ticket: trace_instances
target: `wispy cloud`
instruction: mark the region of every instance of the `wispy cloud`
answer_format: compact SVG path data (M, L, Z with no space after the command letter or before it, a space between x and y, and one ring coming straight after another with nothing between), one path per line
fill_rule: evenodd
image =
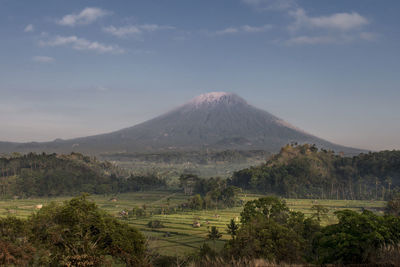
M217 36L218 35L231 34L235 34L239 32L238 28L228 27L230 28L227 28L222 30L216 31Z
M362 32L360 33L345 33L325 35L304 35L296 36L291 38L284 43L287 45L309 45L330 44L347 44L358 40L367 41L372 41L376 40L376 34L368 32Z
M343 31L347 31L361 28L361 27L366 25L370 22L366 18L355 12L349 13L336 13L331 15L325 16L312 17L307 15L304 9L299 8L294 11L290 11L289 13L295 20L294 24L290 26L290 30L296 30L300 28L312 28L331 29Z
M370 32L361 32L359 35L361 39L369 41L373 41L377 39L378 35L377 37L377 34Z
M246 25L238 27L231 27L218 31L215 32L215 34L220 35L232 34L245 33L255 33L264 32L269 30L274 27L273 26L268 24L267 25L259 26L260 27Z
M289 16L293 17L294 21L288 28L292 34L295 34L299 36L294 36L285 41L285 44L290 45L306 45L329 44L344 44L359 40L366 40L368 41L375 40L376 35L370 32L362 31L370 22L367 18L356 12L346 13L346 12L320 16L309 16L303 8L297 8L297 9L288 11Z
M95 7L88 7L84 9L79 13L75 13L66 15L64 17L57 21L58 24L66 26L71 26L88 24L92 23L101 18L107 15L111 14L111 12Z
M34 25L32 24L27 25L24 29L24 32L33 32L34 30Z
M75 36L57 36L53 38L45 41L42 40L38 43L42 46L49 46L53 47L60 46L69 46L76 50L85 50L94 51L100 53L107 53L120 54L125 52L123 49L115 45L108 45L100 43L96 41L90 41L86 39Z
M338 41L337 40L329 36L298 36L291 38L285 42L288 45L307 45L326 44L335 43Z
M283 10L295 8L297 5L295 0L242 0L242 2L258 9L271 10Z
M146 32L152 32L160 30L172 30L176 28L172 26L171 26L152 24L144 24L142 25L130 25L119 27L111 26L105 27L104 26L103 31L112 35L122 38L122 37L126 37L130 35L139 35Z
M53 57L45 56L34 56L32 59L33 61L41 63L51 63L55 62L55 59Z

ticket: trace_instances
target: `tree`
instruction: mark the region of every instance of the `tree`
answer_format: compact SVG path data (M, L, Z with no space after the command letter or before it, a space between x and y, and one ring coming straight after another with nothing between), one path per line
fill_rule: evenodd
M190 209L198 210L202 209L203 205L204 202L202 197L198 194L197 194L193 196L189 199L188 205Z
M135 228L121 222L100 210L93 202L87 200L86 195L67 201L62 205L58 205L54 203L44 207L29 218L29 222L31 234L30 240L35 246L43 248L52 255L46 262L42 262L43 265L72 265L74 266L92 263L92 265L101 265L106 263L106 256L110 255L120 260L124 261L126 265L131 266L140 265L144 260L145 252L146 248L144 236Z
M397 216L400 216L400 194L395 194L387 203L385 209L385 214Z
M222 236L222 235L218 230L216 226L212 226L208 233L207 237L208 239L213 241L214 245L214 250L216 246L216 240L220 239Z
M189 174L182 174L179 179L180 183L180 185L184 190L184 194L187 195L192 195L194 189L196 184L199 179L200 178L195 175Z
M231 219L229 224L227 224L227 231L231 236L233 240L237 233L238 228L239 230L239 225L235 223L235 220L233 219Z
M269 219L265 217L258 217L252 219L246 223L242 224L236 235L235 239L230 240L227 246L230 256L236 258L242 258L257 259L261 258L272 262L299 263L303 261L305 243L301 233L296 232L293 228L289 227L285 224L279 223L273 219Z
M299 212L290 212L284 201L276 197L267 197L247 202L241 215L241 219L242 223L236 232L236 236L230 240L226 246L229 256L236 258L262 258L270 261L292 263L300 263L305 261L306 257L312 253L312 241L314 237L320 229L319 224L316 220L310 219L306 219L303 213Z
M329 209L321 205L313 205L311 208L312 212L313 210L312 218L316 218L318 222L321 222L322 217L323 218L327 218L327 214L329 211Z
M392 180L390 176L389 175L386 179L386 181L388 185L388 188L389 198L391 194L391 188Z
M376 255L378 250L385 245L394 244L398 244L399 238L400 220L389 216L385 217L376 215L370 211L364 210L361 214L350 210L336 211L335 214L338 218L339 222L335 224L325 227L317 241L317 251L320 257L320 264L329 263L350 264L355 263L359 264L371 262Z
M284 201L276 197L272 196L267 196L269 197L259 198L259 199L247 202L241 214L241 223L247 223L252 219L256 217L261 217L270 218L280 222L286 221L289 215L289 209Z
M7 217L5 218L0 218L0 266L27 266L33 261L35 250L31 243L27 240L26 236L28 235L28 226L26 221L13 217Z

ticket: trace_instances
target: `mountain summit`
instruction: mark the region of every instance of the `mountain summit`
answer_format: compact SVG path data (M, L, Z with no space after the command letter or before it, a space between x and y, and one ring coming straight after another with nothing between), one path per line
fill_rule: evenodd
M243 104L247 104L247 102L242 98L236 95L237 94L222 92L210 92L212 93L208 93L200 95L196 97L187 103L186 105L193 105L197 107L204 105L232 104L232 105L241 103Z
M222 150L230 149L251 150L265 150L271 152L277 152L283 146L292 142L315 144L320 147L348 153L356 153L360 151L331 143L300 130L279 118L263 110L251 106L242 98L233 93L219 92L213 92L198 96L181 106L169 112L140 124L111 133L68 140L58 140L53 142L16 144L12 143L0 143L0 152L20 151L25 152L31 151L64 152L74 151L97 154L102 153L131 152L177 150L199 150L203 149Z

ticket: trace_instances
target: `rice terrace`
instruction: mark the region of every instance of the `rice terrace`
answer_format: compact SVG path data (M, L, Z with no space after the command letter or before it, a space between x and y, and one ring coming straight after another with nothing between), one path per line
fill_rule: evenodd
M205 242L212 244L207 238L208 228L215 225L223 234L222 238L217 242L217 248L222 249L224 242L229 239L229 235L226 231L226 227L231 219L238 219L242 210L241 207L195 211L178 212L174 214L154 214L156 211L167 207L167 198L169 207L177 206L185 201L188 197L180 192L156 191L121 194L115 197L94 195L90 197L99 207L129 224L134 226L141 230L146 235L150 248L163 255L174 256L184 256L196 250ZM348 209L359 211L363 209L369 209L382 214L385 201L336 200L285 199L289 207L292 211L300 211L311 217L314 212L310 208L317 203L329 209L327 216L323 217L323 224L335 223L336 219L333 215L333 211ZM57 202L61 202L70 199L67 197L58 197L54 198L34 198L27 200L6 200L0 201L0 216L4 216L14 215L21 218L25 218L37 209L37 205L45 205L52 201ZM147 214L140 218L124 216L120 212L131 210L136 207L143 207L145 204ZM162 228L153 229L148 226L148 222L154 220L158 220L164 224ZM252 200L263 196L261 195L243 194L239 197L244 201ZM199 221L201 226L197 228L193 227L193 223Z

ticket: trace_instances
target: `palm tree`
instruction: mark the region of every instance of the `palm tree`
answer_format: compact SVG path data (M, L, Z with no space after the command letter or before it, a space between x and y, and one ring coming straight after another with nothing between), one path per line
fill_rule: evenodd
M390 197L391 192L391 188L392 180L390 176L388 176L386 180L386 181L388 184L388 191Z
M216 247L216 240L221 238L222 236L222 235L218 230L216 227L217 226L212 226L208 233L207 237L208 239L213 241L214 245L214 251Z
M229 224L227 224L227 228L228 228L227 232L232 236L232 239L234 239L236 235L237 231L239 227L239 226L240 225L236 224L234 219L231 219Z
M378 177L375 177L375 183L376 187L375 194L375 200L377 200L378 196L377 198L378 190L378 186L379 182Z

